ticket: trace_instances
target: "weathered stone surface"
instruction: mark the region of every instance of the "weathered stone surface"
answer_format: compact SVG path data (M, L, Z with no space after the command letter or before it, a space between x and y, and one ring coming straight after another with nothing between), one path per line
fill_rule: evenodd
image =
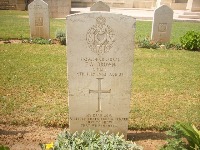
M90 9L90 11L106 11L110 12L110 7L108 5L101 1L98 1L98 2L92 5Z
M50 26L49 19L49 15L48 4L46 3L42 0L34 0L33 2L28 5L29 15L29 19L30 27L31 37L40 37L44 38L49 39L50 35L49 26Z
M68 65L69 103L69 121L70 129L72 132L90 129L98 131L108 131L115 133L122 133L126 136L127 135L130 100L133 66L134 35L135 25L135 19L127 16L102 12L96 12L90 13L72 15L67 17L67 55Z
M166 5L162 5L154 11L154 15L153 19L152 28L151 39L156 42L169 42L170 40L171 31L173 19L173 10L167 6Z
M50 17L55 18L66 18L66 16L70 14L71 6L71 0L44 0L49 6Z

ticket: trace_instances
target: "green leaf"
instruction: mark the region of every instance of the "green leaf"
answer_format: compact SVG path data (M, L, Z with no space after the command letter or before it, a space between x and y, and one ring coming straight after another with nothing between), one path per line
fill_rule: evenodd
M194 125L188 124L181 124L180 122L179 126L180 124L180 130L182 130L184 134L186 139L188 140L189 144L192 148L195 148L197 145L199 149L200 147L200 139L199 132Z
M122 137L124 136L122 135L116 134L118 135L113 134L109 134L109 132L108 131L104 133L105 132L100 132L100 134L98 134L94 131L92 130L88 130L90 131L82 131L82 133L74 132L76 133L72 134L68 132L61 133L58 137L54 145L54 150L69 150L67 149L74 150L97 150L101 149L106 150L115 150L113 149L120 150L129 150L127 149L134 150L142 150L142 147L132 143L133 142L125 141Z
M10 150L8 146L7 148L6 146L0 145L0 150Z

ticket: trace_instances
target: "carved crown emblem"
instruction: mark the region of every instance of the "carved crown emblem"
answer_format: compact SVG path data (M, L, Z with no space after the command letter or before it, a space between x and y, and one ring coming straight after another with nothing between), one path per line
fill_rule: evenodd
M106 24L106 18L105 18L101 16L96 19L96 25L94 25L89 29L87 33L86 38L88 45L91 50L92 51L98 54L103 54L109 52L112 47L112 46L115 41L114 36L115 36L113 31L111 27L107 25Z

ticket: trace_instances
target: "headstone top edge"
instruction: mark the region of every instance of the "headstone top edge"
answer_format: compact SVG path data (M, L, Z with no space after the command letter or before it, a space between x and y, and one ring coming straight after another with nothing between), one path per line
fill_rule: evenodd
M163 8L165 8L172 11L174 13L173 9L172 9L168 6L164 4L158 7L154 10L155 12L160 9Z
M92 5L92 6L99 3L101 4L105 4L107 7L109 5L106 5L107 4L102 1L98 1L96 2Z
M95 10L96 5L98 8L98 5L101 6L105 7L103 8L108 10L102 10L102 11L106 11L110 12L110 7L105 3L101 1L99 1L95 3L90 7L90 11L97 11L99 10Z
M28 7L32 6L33 5L38 2L42 2L44 4L48 6L48 3L42 0L35 0L29 4Z
M92 15L99 15L97 14L102 15L100 14L105 15L114 15L122 17L131 18L135 21L136 21L136 18L131 16L126 15L117 13L112 13L104 11L103 12L101 11L93 11L91 12L81 13L71 14L66 16L66 18L67 20L73 17L77 16Z

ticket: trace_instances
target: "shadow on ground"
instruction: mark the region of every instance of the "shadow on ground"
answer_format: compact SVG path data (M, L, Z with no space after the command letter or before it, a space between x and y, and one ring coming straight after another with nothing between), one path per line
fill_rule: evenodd
M138 131L132 132L130 131L127 136L127 139L130 140L136 141L147 140L151 139L152 140L165 140L169 137L163 132L159 132L143 131Z

